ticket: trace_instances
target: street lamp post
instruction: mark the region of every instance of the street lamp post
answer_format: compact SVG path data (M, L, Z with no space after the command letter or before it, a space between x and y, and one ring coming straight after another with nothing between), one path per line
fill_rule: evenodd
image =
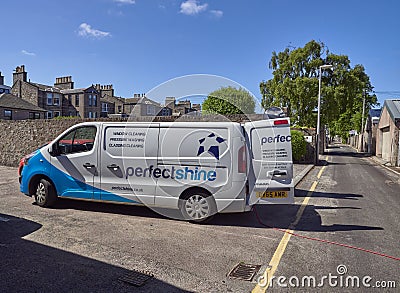
M328 69L333 67L333 65L331 65L325 64L327 65L323 65L319 66L319 84L318 101L318 105L317 124L316 143L316 162L317 166L319 162L319 154L320 134L320 114L321 94L321 82L322 70L324 69Z
M364 136L365 128L364 130L365 121L364 123L365 107L366 91L364 91L363 94L363 106L362 113L361 130L361 149L360 147L361 152L364 152Z

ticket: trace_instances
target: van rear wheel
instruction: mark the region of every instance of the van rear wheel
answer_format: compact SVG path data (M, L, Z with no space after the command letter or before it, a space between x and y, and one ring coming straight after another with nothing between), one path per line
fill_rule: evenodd
M48 207L53 206L57 198L55 190L53 186L50 182L45 179L42 179L37 183L35 195L34 196L36 204L42 207Z
M212 216L216 213L216 206L213 197L203 191L193 191L183 196L182 201L180 206L181 212L185 220L189 220L189 221L198 223L203 222L210 220Z

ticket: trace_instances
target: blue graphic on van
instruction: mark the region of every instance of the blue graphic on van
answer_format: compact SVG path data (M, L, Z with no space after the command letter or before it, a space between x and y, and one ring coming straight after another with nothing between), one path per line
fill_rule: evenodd
M206 137L199 140L200 145L198 151L197 156L201 155L202 153L207 152L218 160L219 160L219 145L225 141L225 139L217 136L213 133L211 133Z

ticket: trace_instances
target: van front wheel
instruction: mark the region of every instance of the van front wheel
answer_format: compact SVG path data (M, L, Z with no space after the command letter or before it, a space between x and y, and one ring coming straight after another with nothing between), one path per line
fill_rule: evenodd
M204 222L210 219L216 212L216 208L215 203L212 197L208 194L202 191L195 191L182 197L182 201L180 206L181 212L185 220L188 220L192 222Z
M55 202L57 198L55 190L53 186L50 182L45 179L41 179L37 184L36 191L34 196L36 204L40 206L41 207L48 207L52 206Z

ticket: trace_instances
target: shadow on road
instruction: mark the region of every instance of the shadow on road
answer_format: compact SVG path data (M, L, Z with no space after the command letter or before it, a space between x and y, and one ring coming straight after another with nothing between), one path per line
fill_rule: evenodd
M143 287L135 287L122 282L117 279L130 271L129 270L79 255L21 238L40 229L42 226L38 223L8 215L0 214L0 287L2 292L133 292L188 292L155 278L150 279Z
M208 223L209 225L238 226L260 228L274 228L287 229L295 220L296 214L300 206L298 205L265 205L256 207L260 220L259 222L254 211L243 214L218 214ZM305 209L302 217L295 229L298 231L323 232L345 231L362 230L383 230L383 228L379 227L345 224L323 225L320 214L319 215L318 210L329 210L333 211L341 209L351 209L356 211L361 209L353 207L333 207L321 206L307 205Z
M258 221L253 211L245 213L217 214L205 225L248 227L261 228L272 227L286 229L291 223L295 221L296 214L300 206L299 204L281 205L276 204L272 205L257 205L257 210L262 222L269 227L266 227ZM55 209L74 209L100 213L108 213L150 218L167 219L164 215L171 215L175 212L179 214L179 210L166 210L160 209L159 213L149 208L142 206L125 205L106 203L91 202L62 199L56 205ZM384 230L380 227L354 225L335 225L329 226L323 225L318 210L328 210L334 212L335 210L350 209L356 212L363 212L360 208L352 206L337 207L327 206L319 206L307 205L300 221L295 230L322 232L360 230ZM364 197L358 194L315 192L311 196L318 198L328 198L342 200L350 200L352 203ZM296 189L295 197L305 197L308 191L306 190Z
M312 195L313 199L314 197L323 198L342 199L357 200L361 198L363 198L363 196L358 194L342 193L334 193L320 192L314 191ZM308 190L296 189L295 196L296 197L306 197L308 192Z

